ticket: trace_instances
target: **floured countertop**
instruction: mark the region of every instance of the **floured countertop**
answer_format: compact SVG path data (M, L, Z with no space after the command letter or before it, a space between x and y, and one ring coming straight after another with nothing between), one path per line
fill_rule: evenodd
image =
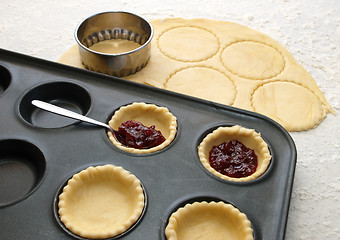
M74 31L76 27L84 18L97 13L107 11L126 11L138 14L149 20L177 17L182 18L203 18L233 22L242 24L268 35L277 41L291 53L297 62L303 66L312 76L327 100L338 115L328 114L325 120L314 129L307 131L290 133L296 144L298 156L291 202L286 232L286 239L339 239L340 233L340 211L339 207L340 195L340 118L339 114L340 103L340 1L335 0L310 2L306 0L295 1L285 0L234 1L214 0L189 1L169 0L160 1L154 0L137 1L133 0L109 1L108 0L97 2L85 0L81 1L45 1L3 0L0 9L0 48L9 50L45 59L55 61L66 51L75 44Z

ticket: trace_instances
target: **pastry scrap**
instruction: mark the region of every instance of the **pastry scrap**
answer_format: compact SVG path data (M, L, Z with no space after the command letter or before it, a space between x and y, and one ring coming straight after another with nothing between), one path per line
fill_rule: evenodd
M170 113L168 109L164 107L160 107L154 104L148 104L141 102L136 102L129 105L121 107L118 111L116 111L109 122L109 125L115 130L120 128L122 124L132 120L142 124L142 125L150 127L157 131L161 133L164 138L159 145L155 144L150 148L130 147L125 145L113 136L112 132L108 132L108 136L111 142L118 148L127 152L136 153L150 153L158 151L164 148L170 144L174 139L176 135L177 129L177 119L174 115ZM140 141L142 138L137 137ZM139 144L144 146L144 143Z
M167 240L187 240L206 239L223 240L227 239L234 240L253 240L253 231L251 227L251 224L246 215L230 204L222 202L204 202L195 202L192 204L186 204L184 207L180 208L170 216L168 224L165 229L165 233Z
M252 129L248 129L237 125L230 127L220 127L207 135L200 144L198 148L198 152L199 158L203 166L211 173L220 178L228 181L243 182L255 179L262 175L267 169L271 160L271 156L266 142L262 138L259 133ZM235 148L240 147L245 153L240 153L240 151L236 149L232 150L232 154L237 155L230 159L225 160L221 158L221 154L226 154L223 148ZM211 154L216 147L220 151L215 154L219 155L217 159L218 162L211 160ZM256 162L254 159L254 154L256 157ZM234 145L229 147L231 143ZM244 145L244 148L240 145ZM229 149L225 151L231 151Z
M139 180L132 174L120 167L112 165L104 165L102 166L90 167L74 175L68 182L59 196L59 203L58 203L60 219L67 228L76 235L86 238L95 239L102 239L116 236L125 232L140 218L144 208L144 193Z
M151 45L151 56L147 66L135 74L125 77L126 79L216 102L256 112L267 116L278 122L288 131L302 131L314 128L325 118L328 113L335 113L311 76L302 66L297 63L289 52L276 41L264 34L242 25L230 22L205 19L191 19L170 18L150 21L154 29L154 35ZM60 57L59 62L83 68L76 45Z

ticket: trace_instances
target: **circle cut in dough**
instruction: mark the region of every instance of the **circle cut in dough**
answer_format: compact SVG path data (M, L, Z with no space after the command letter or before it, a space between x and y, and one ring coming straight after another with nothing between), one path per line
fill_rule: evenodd
M193 67L191 68L185 68L177 72L171 76L165 84L165 89L200 98L207 99L220 103L228 105L232 105L236 96L236 91L234 83L224 74L222 72L206 67Z
M232 44L226 47L223 51L221 55L221 60L226 69L233 74L243 78L258 80L262 80L270 78L277 76L281 72L282 72L285 66L285 61L281 54L275 49L265 44L257 42L249 41L240 41Z
M109 138L113 145L126 152L142 154L155 152L160 150L164 148L170 144L174 139L176 135L177 131L177 118L165 107L160 107L154 104L149 104L141 102L135 102L129 105L121 107L118 111L116 111L109 122L109 124L113 129L117 130L121 125L123 123L129 120L134 120L139 122L148 127L154 125L156 130L160 131L166 140L159 145L148 149L138 149L130 147L125 146L116 139L111 132L107 133Z
M193 62L202 61L212 57L218 52L219 48L219 42L215 35L208 31L202 28L189 26L184 26L182 27L176 27L166 31L161 34L158 40L158 46L161 52L165 55L170 58L178 61L189 62Z
M198 152L199 158L202 164L209 172L222 179L229 181L239 182L243 182L253 180L257 178L263 174L267 169L270 163L271 159L270 151L266 142L262 139L261 135L253 130L236 125L231 127L220 127L215 130L207 135L202 141L198 147ZM256 170L253 174L246 177L237 178L231 177L224 175L212 168L209 162L209 154L212 148L221 144L225 142L228 142L232 140L237 140L243 144L248 148L253 149L257 157L258 164Z
M249 240L253 240L253 231L251 227L251 224L246 215L230 204L222 202L208 202L205 201L201 202L195 202L191 204L186 204L184 207L180 208L170 216L168 224L165 229L165 233L167 240L186 240L207 239L222 240L226 239Z
M265 115L273 119L285 127L286 131L302 131L307 130L316 126L321 122L325 114L322 104L317 97L309 90L297 84L289 82L271 82L264 84L254 91L252 98L252 105L255 111Z
M125 232L139 219L143 211L145 204L144 192L140 181L134 175L120 167L112 165L104 165L102 166L90 167L74 175L68 182L59 196L58 211L61 222L73 233L84 238L97 239L102 239L116 236Z

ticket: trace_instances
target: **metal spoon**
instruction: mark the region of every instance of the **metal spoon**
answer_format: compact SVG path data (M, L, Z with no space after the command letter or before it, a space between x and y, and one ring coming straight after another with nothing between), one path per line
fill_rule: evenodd
M119 135L117 131L111 128L109 125L87 117L77 113L68 110L40 100L32 100L32 104L37 107L46 111L66 117L78 120L92 124L103 127L110 131L114 134L117 139L119 139Z

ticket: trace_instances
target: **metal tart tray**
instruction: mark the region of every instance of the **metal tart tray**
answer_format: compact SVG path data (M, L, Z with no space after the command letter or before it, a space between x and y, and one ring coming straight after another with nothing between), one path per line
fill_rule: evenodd
M118 239L136 240L145 239L165 239L164 231L170 214L185 203L204 200L221 200L232 204L247 215L252 224L255 239L271 240L284 238L296 161L296 153L295 144L289 134L279 125L270 119L258 114L160 89L101 74L59 64L0 49L0 151L0 239L72 239L76 237L67 232L58 219L57 208L58 195L62 187L72 175L92 165L111 164L122 167L137 176L142 182L147 198L147 204L143 215L133 228ZM127 153L115 147L109 140L104 129L67 119L38 110L31 105L29 101L35 98L51 102L107 123L116 109L133 102L145 102L167 107L177 118L178 122L177 136L171 145L159 152L144 155ZM242 183L228 182L217 178L204 169L198 158L197 147L206 134L220 126L228 126L237 124L260 132L264 140L268 143L272 157L271 163L265 174L253 181Z

